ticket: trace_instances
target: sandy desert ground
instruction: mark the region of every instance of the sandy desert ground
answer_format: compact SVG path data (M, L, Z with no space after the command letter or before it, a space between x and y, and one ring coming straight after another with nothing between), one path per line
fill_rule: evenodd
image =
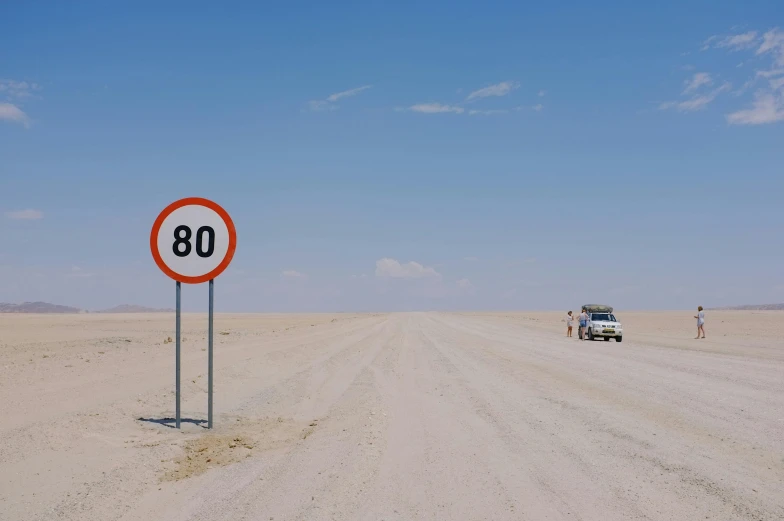
M401 520L784 520L784 338L781 333L783 312L707 312L706 340L695 340L693 311L618 313L625 326L624 343L565 339L561 313L434 313L346 315L216 315L215 429L207 431L199 421L206 418L206 316L186 315L183 322L183 427L179 432L164 420L174 415L174 346L162 342L174 333L173 315L0 315L0 519L7 521L62 520L82 521Z

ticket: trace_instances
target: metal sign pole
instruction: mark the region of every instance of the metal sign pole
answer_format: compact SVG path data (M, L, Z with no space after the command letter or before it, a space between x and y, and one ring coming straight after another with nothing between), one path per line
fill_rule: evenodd
M214 279L209 279L209 303L208 326L208 429L212 429L213 425L213 313L214 291Z
M180 383L181 367L181 282L177 281L176 284L176 428L179 429L181 425L180 393L181 387Z

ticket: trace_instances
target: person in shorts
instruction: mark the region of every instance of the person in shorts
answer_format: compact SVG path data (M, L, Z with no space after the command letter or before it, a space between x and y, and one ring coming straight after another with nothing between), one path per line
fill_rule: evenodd
M567 337L572 337L572 334L574 317L571 310L567 313L566 319L567 327Z
M705 322L704 317L704 311L702 306L698 306L698 314L693 318L697 319L697 335L696 339L705 338L704 323ZM700 333L702 333L702 337L700 337Z
M587 310L583 308L579 318L579 322L580 330L579 335L582 340L587 340L587 329L588 315Z

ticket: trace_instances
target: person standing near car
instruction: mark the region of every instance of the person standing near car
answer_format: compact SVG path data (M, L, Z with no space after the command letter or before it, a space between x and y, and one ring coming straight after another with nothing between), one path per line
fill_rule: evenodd
M704 323L704 311L702 306L698 306L698 314L693 318L697 319L697 335L696 339L700 339L700 333L702 333L702 338L705 338Z
M574 316L573 315L571 309L567 314L566 318L567 328L567 337L572 337L572 333Z
M585 308L583 308L579 318L579 335L582 340L587 340L587 330L588 314Z

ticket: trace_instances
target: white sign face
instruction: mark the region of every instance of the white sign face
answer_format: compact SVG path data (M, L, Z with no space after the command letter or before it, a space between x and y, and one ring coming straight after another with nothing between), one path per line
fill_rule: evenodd
M160 268L170 277L181 282L192 283L201 283L216 277L227 267L233 256L236 245L236 235L232 221L224 210L211 201L195 198L188 198L173 203L160 214L153 227L150 240L153 257Z

